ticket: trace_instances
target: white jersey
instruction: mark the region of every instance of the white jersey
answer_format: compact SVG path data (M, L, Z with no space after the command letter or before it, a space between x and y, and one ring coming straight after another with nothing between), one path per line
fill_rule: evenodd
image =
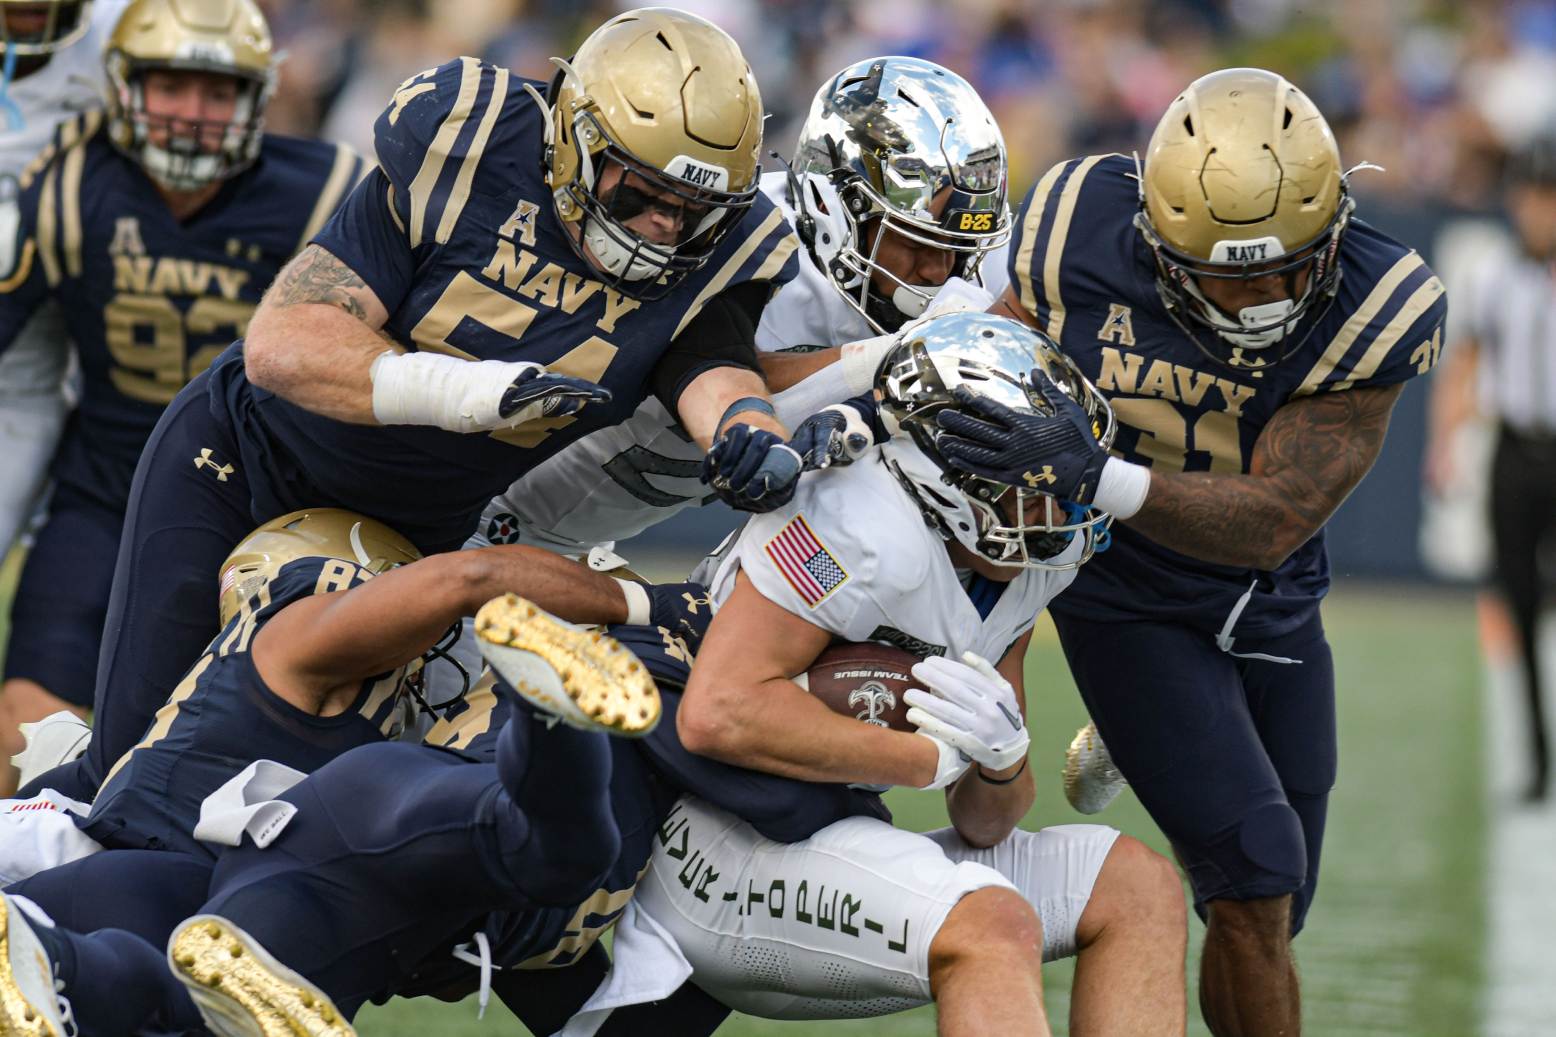
M40 489L68 408L63 386L69 355L63 319L56 304L41 306L0 359L0 557L10 548ZM41 69L9 85L7 95L21 112L21 124L12 124L0 110L0 282L15 272L21 174L50 142L59 124L81 112L101 107L107 92L103 50L128 0L97 0L87 33L79 40L55 53Z
M582 438L525 475L489 506L469 547L498 542L524 542L571 552L633 536L683 509L712 500L710 489L698 479L703 453L657 399L647 399L626 422ZM822 270L802 252L797 278L783 286L764 310L755 338L759 350L772 351L808 346L830 347L871 337L876 333L830 283ZM791 428L825 404L841 402L843 397L822 399L798 387L775 398L779 419ZM792 225L794 213L787 196L785 173L764 175L759 186ZM1004 249L986 257L982 267L988 289L996 298L1006 284Z
M987 616L982 616L968 593L941 537L927 526L917 506L886 467L877 449L849 467L816 473L801 482L791 503L770 513L753 516L712 563L708 585L716 607L731 594L737 573L743 570L758 591L775 604L848 642L883 641L919 655L946 655L953 659L970 650L995 663L1034 623L1039 611L1073 579L1074 571L1023 570L1001 590ZM1078 540L1055 560L1068 560L1082 549Z
M32 159L50 142L57 126L68 118L103 106L107 88L103 51L113 28L129 0L97 0L93 7L91 24L83 38L53 54L41 69L9 85L8 95L22 112L23 126L11 126L0 113L0 178L19 178Z

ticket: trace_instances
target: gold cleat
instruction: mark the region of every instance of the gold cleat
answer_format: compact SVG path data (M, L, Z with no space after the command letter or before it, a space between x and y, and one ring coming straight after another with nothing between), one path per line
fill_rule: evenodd
M52 965L26 917L11 897L0 894L0 1037L64 1037L67 1032L65 1006L56 992Z
M325 995L304 978L280 963L250 936L228 920L204 914L187 920L174 931L168 943L168 960L174 974L186 987L211 1031L219 1037L355 1037L356 1031Z
M1114 763L1093 722L1079 730L1068 747L1063 775L1063 786L1066 799L1077 812L1090 815L1105 809L1127 786L1127 782Z
M657 687L637 656L600 630L570 626L513 593L487 602L476 614L475 627L481 653L493 670L534 706L572 726L624 736L644 736L656 726L662 713Z

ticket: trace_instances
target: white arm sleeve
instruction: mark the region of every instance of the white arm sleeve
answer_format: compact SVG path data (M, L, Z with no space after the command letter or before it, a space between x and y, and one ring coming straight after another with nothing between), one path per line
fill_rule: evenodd
M529 407L505 419L498 414L502 398L515 379L528 370L545 371L540 365L520 362L476 361L422 352L400 354L387 350L371 364L374 416L382 425L429 425L460 433L483 432L524 423Z

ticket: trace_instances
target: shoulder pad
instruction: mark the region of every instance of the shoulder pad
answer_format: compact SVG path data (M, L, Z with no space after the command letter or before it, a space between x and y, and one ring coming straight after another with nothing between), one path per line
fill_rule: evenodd
M1133 161L1124 155L1092 155L1061 162L1049 169L1028 194L1018 214L1008 254L1009 283L1028 312L1056 339L1059 332L1052 326L1057 319L1061 331L1064 304L1060 296L1060 278L1070 244L1105 246L1108 236L1119 224L1130 227L1137 208L1139 188ZM1084 228L1073 239L1071 230Z
M343 142L329 142L266 134L263 145L267 156L279 159L284 180L296 185L298 200L315 199L311 209L306 211L307 221L303 226L297 250L301 250L322 228L371 167L350 145ZM297 216L303 216L305 212L300 205Z
M672 341L688 326L710 299L727 288L749 282L766 282L775 291L799 274L799 240L781 211L763 194L759 193L737 226L731 229L707 264L708 278L692 304L685 312L672 336Z
M1363 224L1356 224L1347 233L1341 247L1342 277L1333 317L1325 322L1329 337L1321 355L1304 376L1292 396L1347 389L1361 385L1390 385L1429 372L1440 357L1447 302L1443 283L1419 255Z
M447 241L468 197L475 174L515 80L510 72L467 56L414 75L401 84L374 126L376 158L393 187L397 209L404 215L410 246Z

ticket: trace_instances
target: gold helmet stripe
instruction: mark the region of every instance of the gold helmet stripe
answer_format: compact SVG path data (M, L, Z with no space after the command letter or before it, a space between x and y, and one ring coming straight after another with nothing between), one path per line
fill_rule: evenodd
M506 101L510 76L508 69L498 69L494 78L491 94L475 135L466 152L448 200L445 204L436 234L436 242L446 243L452 235L457 220L468 200L476 171L498 117Z
M348 144L337 143L334 161L329 175L294 251L299 251L310 242L337 208L345 193L352 188L358 178L352 175L354 170L365 171L359 155Z
M673 341L695 317L712 297L722 291L746 262L779 226L784 225L784 239L778 243L759 269L752 275L751 280L766 280L774 276L797 248L798 240L785 223L782 213L775 207L762 222L730 257L719 271L705 286L683 316L671 337Z
M1092 155L1083 160L1068 179L1061 193L1052 229L1048 241L1044 267L1044 285L1050 312L1046 330L1048 336L1057 342L1061 340L1066 314L1060 295L1060 270L1065 245L1083 181L1094 166L1109 155Z
M424 157L422 164L410 186L410 244L413 249L424 241L428 207L446 161L474 107L483 74L482 64L473 57L462 57L460 88L453 107L440 126Z
M1015 259L1015 274L1020 300L1035 321L1041 317L1031 274L1031 268L1043 215L1047 209L1052 189L1070 160L1064 160L1051 167L1038 183L1030 203L1022 230L1022 240Z
M1321 357L1294 392L1293 397L1308 395L1317 391L1349 351L1360 334L1381 312L1399 285L1424 264L1418 253L1410 252L1399 260L1378 282L1359 308L1354 312L1331 341Z
M1333 389L1346 389L1373 376L1384 360L1399 344L1405 334L1446 292L1439 278L1434 275L1415 290L1396 315L1381 332L1343 381L1334 385Z

